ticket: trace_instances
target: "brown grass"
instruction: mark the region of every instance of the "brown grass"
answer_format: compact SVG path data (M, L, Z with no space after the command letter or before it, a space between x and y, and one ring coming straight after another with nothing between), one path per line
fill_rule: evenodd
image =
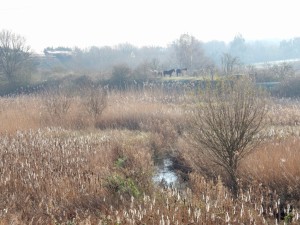
M0 133L6 132L10 133L19 130L38 129L40 126L40 113L41 111L39 98L32 96L20 96L16 97L5 97L0 98L0 118L1 124L0 129Z
M185 121L194 102L192 95L168 93L151 88L143 91L134 91L122 92L112 91L108 93L108 105L99 119L95 122L84 110L80 96L70 96L71 107L59 121L47 112L41 95L36 95L0 98L0 224L163 224L263 224L275 224L275 219L279 217L280 207L293 205L292 218L284 218L292 224L299 224L300 175L299 158L299 127L296 121L299 112L295 102L277 102L270 114L270 126L267 131L268 137L257 150L242 162L240 170L241 180L248 185L240 191L238 199L233 200L226 185L226 176L221 181L222 172L199 154L195 149L191 148L182 136L187 128ZM189 168L189 176L188 189L165 188L161 189L153 183L152 178L156 168L154 158L158 155L170 154L182 164L178 168ZM279 198L285 204L278 205Z
M299 126L300 124L300 107L299 100L283 99L275 99L272 104L269 113L270 124L278 126Z
M258 182L277 191L281 196L283 200L291 201L300 198L300 165L299 161L300 157L300 153L299 149L300 143L300 138L293 137L282 141L275 140L271 142L266 143L256 150L255 153L249 156L242 165L242 169L243 179L250 181L256 180Z
M109 189L105 186L107 178L116 174L121 177L130 177L137 189L146 190L151 190L151 175L153 171L149 149L149 135L138 132L116 131L94 134L76 133L58 129L50 130L40 130L36 132L19 132L14 136L3 136L0 143L2 160L1 164L1 194L0 205L1 209L10 211L8 215L20 213L25 222L35 218L42 218L42 221L67 220L76 212L80 214L85 210L94 211L102 208L104 199L107 199L108 204L113 204ZM119 158L124 159L126 164L119 167L115 164ZM128 192L120 190L121 195Z

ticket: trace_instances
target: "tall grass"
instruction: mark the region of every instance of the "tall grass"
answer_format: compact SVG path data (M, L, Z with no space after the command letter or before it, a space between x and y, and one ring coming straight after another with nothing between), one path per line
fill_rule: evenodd
M151 190L151 175L153 171L149 149L148 135L138 132L134 133L126 131L122 132L116 131L94 134L70 132L60 129L47 129L35 131L19 132L15 135L2 136L0 143L1 159L1 194L0 207L5 213L2 218L8 219L12 216L17 216L26 223L40 220L46 223L70 220L75 213L82 215L88 211L93 213L105 206L103 202L107 199L108 204L113 204L115 200L110 195L112 190L106 188L109 177L117 175L122 179L130 178L135 188L141 191ZM124 159L124 165L117 165L119 159ZM125 191L120 190L120 194L129 194Z
M141 90L118 91L112 90L107 92L107 105L100 116L92 117L85 108L83 96L78 94L69 96L63 95L54 101L66 101L70 103L68 110L60 112L62 117L58 119L50 113L45 102L45 95L35 95L4 97L0 99L0 224L225 224L299 224L300 174L298 147L300 143L298 117L300 112L297 102L286 100L276 102L269 116L269 124L263 144L251 155L242 162L240 172L244 188L240 190L237 199L232 198L221 170L210 163L186 142L183 134L189 128L186 123L186 118L192 112L192 107L195 102L190 90L179 92L169 89L158 88L146 84ZM177 164L176 168L184 175L188 188L164 187L155 186L152 179L156 170L155 163L157 156L171 155Z
M272 189L277 191L283 201L291 202L295 205L299 206L300 188L300 165L299 161L300 157L300 153L299 149L300 143L300 138L292 137L282 141L274 141L266 143L258 149L257 149L255 153L246 159L244 163L242 164L243 168L244 179L250 182L254 180Z

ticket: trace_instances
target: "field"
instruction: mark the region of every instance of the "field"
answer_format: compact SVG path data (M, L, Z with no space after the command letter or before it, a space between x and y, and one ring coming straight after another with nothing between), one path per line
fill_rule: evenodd
M278 99L270 99L269 105L268 124L261 143L250 156L244 159L239 169L241 188L237 199L232 197L222 170L209 163L197 154L197 150L190 146L184 135L188 127L187 120L193 112L193 107L196 103L195 95L192 89L187 88L178 92L177 87L163 88L145 84L142 88L123 91L109 90L107 94L107 102L102 113L95 115L89 110L86 98L79 93L67 94L63 92L55 93L21 95L0 98L0 181L0 224L184 224L300 224L300 200L300 102L296 100ZM159 165L164 158L171 158L175 164L173 169L179 176L177 185L169 186L154 183L153 178ZM207 166L208 174L199 174L199 166Z

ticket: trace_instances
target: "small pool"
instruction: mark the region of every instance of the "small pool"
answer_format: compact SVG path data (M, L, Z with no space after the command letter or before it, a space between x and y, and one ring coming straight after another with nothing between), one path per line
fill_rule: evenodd
M163 159L163 163L162 164L158 166L158 168L157 172L153 178L154 182L157 183L163 182L167 184L168 185L174 184L178 181L178 177L176 173L171 169L173 164L172 160L168 158L164 158L166 159Z

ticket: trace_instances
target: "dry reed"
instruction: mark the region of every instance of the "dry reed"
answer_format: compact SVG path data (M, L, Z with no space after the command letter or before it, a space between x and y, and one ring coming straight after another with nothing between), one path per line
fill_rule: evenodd
M185 118L191 113L194 100L190 91L179 93L145 85L144 90L123 92L112 91L108 92L107 106L96 122L86 113L80 96L73 96L69 99L71 103L62 120L56 121L48 114L41 95L6 97L0 98L0 181L0 224L178 224L277 224L282 223L299 224L299 178L300 174L299 161L299 124L297 120L300 112L296 102L290 100L276 102L269 116L270 122L264 142L258 149L243 162L240 170L241 180L248 184L239 194L238 198L234 200L225 185L226 179L221 180L217 175L222 175L222 171L211 165L184 141L182 135L186 128ZM153 159L155 154L167 153L179 158L184 166L189 166L193 172L189 176L188 189L160 188L153 184L152 179L155 168ZM284 210L284 216L279 215Z

